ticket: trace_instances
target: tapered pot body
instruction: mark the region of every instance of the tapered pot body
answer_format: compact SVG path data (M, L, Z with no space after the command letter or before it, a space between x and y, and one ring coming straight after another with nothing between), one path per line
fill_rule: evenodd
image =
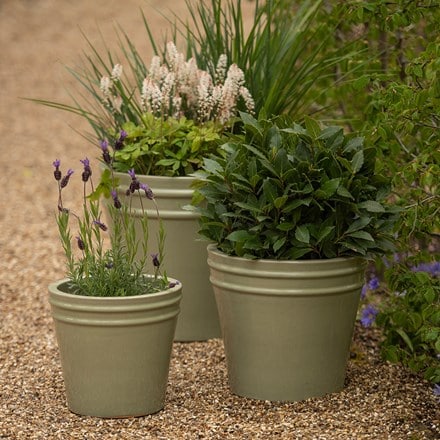
M165 258L164 265L167 271L182 282L184 292L181 304L181 310L177 324L175 341L198 341L221 337L220 325L213 290L209 280L209 271L207 260L206 242L201 241L198 236L199 222L197 213L182 209L182 207L191 203L193 192L191 185L195 180L190 177L179 177L145 176L137 175L140 181L149 185L153 191L166 234L165 247ZM150 200L143 199L142 203L147 212L149 228L149 247L153 252L156 248L158 225L157 212ZM122 199L131 181L128 175L121 173L115 173L119 180L118 190ZM140 214L141 208L139 199L133 197L133 212Z
M338 391L343 388L350 345L364 276L365 260L357 258L299 261L253 260L227 256L211 245L208 249L208 262L219 312L228 369L228 380L232 392L245 397L276 401L297 401Z
M154 413L162 409L164 405L172 347L181 296L181 285L179 284L162 292L128 297L104 297L80 296L69 293L67 280L61 280L49 285L49 298L60 354L68 407L72 412L83 415L111 418L138 416Z

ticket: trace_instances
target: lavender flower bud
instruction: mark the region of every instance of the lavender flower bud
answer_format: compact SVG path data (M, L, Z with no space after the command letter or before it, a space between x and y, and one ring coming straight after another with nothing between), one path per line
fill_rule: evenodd
M71 169L68 169L67 174L63 177L61 181L60 186L62 188L66 187L69 182L70 176L75 172Z
M134 193L135 191L140 189L140 183L137 178L135 173L134 169L132 169L128 171L128 173L132 179L132 181L129 187L129 193Z
M158 258L158 254L157 253L155 254L151 254L153 266L156 267L160 267L160 262Z
M103 223L98 220L94 220L93 223L98 226L101 230L106 231L108 230L107 226Z
M122 131L121 129L119 138L117 139L114 145L115 150L119 150L123 149L124 145L124 141L127 136L127 131L126 133L123 129Z
M82 237L78 236L76 237L78 248L81 250L85 250L85 246L84 241L80 238Z
M53 166L55 167L54 174L54 176L57 181L61 180L62 176L61 171L59 169L60 163L60 159L59 161L58 159L53 162Z
M80 162L84 165L84 169L82 175L82 180L83 182L87 182L92 174L92 172L90 166L90 162L88 158L83 159L85 160L80 160Z
M108 148L108 144L107 140L103 140L100 142L100 146L102 151L102 155L103 159L106 164L110 165L112 161L110 153Z
M112 190L111 192L112 200L113 198L113 203L116 209L119 209L123 206L122 205L117 195L117 194L116 190Z
M140 185L140 189L144 190L146 196L149 200L153 200L154 199L154 195L152 190L151 189L147 184L141 183Z

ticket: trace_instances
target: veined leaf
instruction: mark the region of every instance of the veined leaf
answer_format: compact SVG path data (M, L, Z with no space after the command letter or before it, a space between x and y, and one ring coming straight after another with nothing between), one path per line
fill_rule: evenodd
M261 125L259 123L254 117L249 114L244 112L240 112L240 116L245 125L246 126L251 127L253 128L255 132L261 133L262 129Z
M227 236L226 239L231 241L234 242L243 242L250 239L253 236L246 230L236 230L238 231L234 231Z
M370 212L385 212L385 208L378 202L371 200L370 201L366 201L359 204L358 206L361 208L363 208Z
M352 200L354 200L354 198L351 194L345 187L341 186L340 185L337 189L336 193L342 197L348 198Z
M312 136L312 138L318 138L321 132L321 128L318 122L315 120L305 115L304 120L304 121L308 134Z
M308 229L306 225L302 225L297 227L295 233L295 238L299 241L303 243L308 244L310 243L310 234Z
M325 182L318 191L316 191L317 196L321 198L330 198L336 191L339 186L341 178L334 178L336 179L331 179Z
M286 241L286 237L283 237L279 239L273 244L273 248L274 252L278 252L280 248L284 245Z
M364 154L362 150L355 152L355 154L351 162L352 169L352 173L355 174L358 172L359 172L363 165L364 161Z
M346 232L346 234L353 233L351 232L357 231L362 229L370 223L371 219L370 217L360 217L360 218L356 220L352 223L350 225Z
M347 235L350 237L357 238L369 241L374 242L374 240L372 236L368 232L359 230L360 231L355 231Z
M311 252L312 250L312 248L308 247L295 247L291 249L290 249L288 253L289 258L293 260L294 260L298 259Z
M327 237L335 228L334 226L325 226L325 227L320 229L317 235L316 240L317 238L317 243L319 243Z
M206 170L207 171L216 175L219 175L219 173L222 169L222 166L216 161L208 158L204 158L204 167Z
M351 139L347 142L347 143L344 148L344 153L349 152L354 150L355 151L359 150L363 145L364 143L364 138L362 137L356 137Z
M285 205L286 201L288 200L288 196L286 195L279 197L274 200L274 206L278 209Z

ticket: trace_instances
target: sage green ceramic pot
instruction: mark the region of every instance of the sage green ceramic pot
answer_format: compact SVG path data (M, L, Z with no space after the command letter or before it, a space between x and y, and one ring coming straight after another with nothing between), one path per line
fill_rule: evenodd
M228 256L210 245L208 249L208 262L219 312L228 370L228 378L231 391L239 396L274 401L297 401L339 391L343 388L350 345L362 286L364 281L365 261L359 258L341 258L326 260L295 261L251 260Z
M153 191L166 232L164 264L168 272L181 281L184 287L184 292L181 303L181 310L177 324L175 341L199 341L221 337L219 320L213 290L209 280L209 271L207 260L206 242L201 241L198 236L199 223L198 222L199 214L181 208L191 203L193 192L191 185L195 180L190 177L170 177L137 175L140 181L149 185ZM156 246L158 229L157 213L152 203L145 198L141 201L146 209L149 222L149 247L153 252ZM131 182L130 175L123 173L114 173L119 180L118 190L121 200ZM141 210L140 201L136 197L132 200L134 212L139 214Z
M164 405L171 353L179 306L182 286L178 284L162 292L128 297L100 297L73 295L69 292L67 278L49 285L49 298L60 354L68 407L72 412L83 415L111 418L138 416L154 413L162 409Z

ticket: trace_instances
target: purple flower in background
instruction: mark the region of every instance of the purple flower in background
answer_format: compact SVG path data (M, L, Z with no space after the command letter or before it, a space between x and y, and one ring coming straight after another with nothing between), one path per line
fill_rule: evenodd
M113 198L113 203L116 209L120 209L122 206L122 205L118 197L117 192L116 190L112 190L111 192L112 200Z
M81 250L85 250L85 246L84 241L80 238L82 237L78 236L76 237L78 248Z
M87 182L92 174L92 172L90 166L90 162L88 158L83 159L85 160L81 160L79 161L83 164L84 168L82 175L82 180L83 182Z
M440 384L435 384L433 388L433 394L438 397L440 397Z
M151 254L153 265L154 267L158 267L160 266L160 262L158 258L158 254L156 252L155 254Z
M62 176L61 172L59 169L60 165L60 161L61 160L57 159L53 162L53 166L55 167L54 174L54 176L57 181L61 180Z
M368 285L366 284L364 284L361 291L361 298L362 300L366 298L367 293L368 289Z
M111 164L111 156L108 147L108 141L104 139L105 140L101 140L100 145L102 151L102 155L103 159L106 164Z
M370 280L368 284L368 288L371 290L375 290L379 288L380 284L378 277L374 276L370 279Z
M62 188L66 187L69 182L69 180L71 176L74 172L72 169L68 169L67 174L63 177L61 181L60 186Z
M93 223L98 226L101 230L106 231L108 230L106 229L108 229L106 225L98 220L94 220Z
M140 189L144 190L146 196L149 200L153 200L154 199L154 195L152 190L151 189L147 184L141 183L140 185Z
M129 191L127 191L127 194L132 193L136 192L135 191L140 189L140 183L137 178L135 173L134 169L130 169L128 172L132 180L132 181L129 187Z
M127 136L127 132L121 129L119 138L117 139L114 146L115 150L119 150L123 149L123 147L124 141Z
M421 263L418 265L411 268L412 272L426 272L430 274L431 276L435 277L439 277L440 275L440 261L434 261L436 262L426 263Z
M375 320L378 313L378 309L376 309L373 305L369 304L362 311L360 321L363 327L369 327L372 325Z

